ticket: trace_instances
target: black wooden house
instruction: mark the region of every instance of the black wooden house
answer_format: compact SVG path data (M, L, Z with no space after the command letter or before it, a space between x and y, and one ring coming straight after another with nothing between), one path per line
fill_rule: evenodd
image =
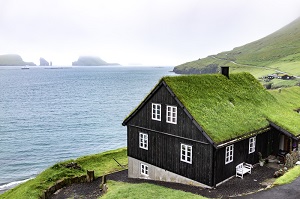
M242 162L253 164L258 163L258 152L262 153L263 157L278 153L279 149L288 149L298 143L300 132L291 132L282 128L280 121L273 121L266 117L267 113L263 111L268 105L273 103L274 99L271 94L266 91L252 75L245 73L231 74L229 78L228 74L171 76L162 78L152 91L130 115L124 120L123 125L127 125L128 159L128 177L174 182L209 187L214 187L231 177L235 175L235 167ZM295 112L295 120L300 121L300 115Z

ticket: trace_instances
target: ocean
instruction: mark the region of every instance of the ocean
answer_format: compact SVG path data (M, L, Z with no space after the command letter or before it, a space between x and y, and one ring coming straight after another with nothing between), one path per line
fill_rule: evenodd
M161 77L175 74L171 72L172 67L121 67L77 67L53 68L33 67L21 70L21 67L0 67L0 175L0 193L5 191L24 181L34 177L45 169L58 162L87 155L127 146L126 128L121 125L126 116L140 103L157 83Z

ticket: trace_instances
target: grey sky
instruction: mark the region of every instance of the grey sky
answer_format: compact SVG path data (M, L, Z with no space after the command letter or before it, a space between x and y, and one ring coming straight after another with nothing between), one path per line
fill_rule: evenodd
M96 55L108 62L116 62L126 65L134 63L140 63L146 65L175 65L201 58L245 44L270 34L300 16L300 0L294 0L154 0L40 0L0 0L0 54L15 53L20 54L25 61L33 61L38 64L39 56L53 61L54 65L69 65L81 55Z

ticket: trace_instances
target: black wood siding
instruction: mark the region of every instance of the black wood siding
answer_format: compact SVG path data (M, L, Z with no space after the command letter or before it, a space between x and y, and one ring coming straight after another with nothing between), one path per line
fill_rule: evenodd
M202 183L207 185L212 186L212 177L213 167L212 169L213 146L209 144L197 143L197 142L184 139L168 135L163 134L149 130L141 129L136 127L128 126L128 156L132 157L164 169L178 174ZM192 147L192 164L187 163L180 161L180 151L181 143L193 146ZM139 148L139 132L146 133L148 134L148 150L143 149Z
M180 107L176 100L170 93L164 85L161 85L157 91L141 109L137 113L128 123L128 125L134 125L143 127L179 136L205 142L209 142L206 138L198 129L193 122L184 111L184 107ZM171 124L166 122L166 105L177 106L177 124ZM152 120L151 114L152 112L152 103L156 103L161 104L161 121Z
M180 105L163 84L161 84L159 88L149 99L146 103L127 123L128 141L128 156L132 157L156 166L178 174L202 183L207 185L212 186L212 177L213 167L212 163L213 157L213 147L204 135L195 125L192 120ZM193 146L193 163L191 164L180 161L180 143L191 145ZM177 124L171 124L166 122L166 105L177 106ZM151 119L152 109L152 103L156 103L161 104L161 121L156 121ZM139 132L148 133L149 145L149 149L146 150L139 148ZM174 136L166 135L167 134L175 135ZM196 142L198 141L203 143Z
M238 142L234 144L234 153L233 162L229 163L225 165L225 147L216 150L209 142L205 136L195 125L192 120L188 115L183 107L178 104L175 97L171 95L165 86L162 83L157 90L127 123L128 141L128 156L132 157L156 166L189 178L207 185L212 186L234 175L235 175L235 166L243 162L254 164L258 162L258 156L257 152L261 152L264 158L271 154L277 154L279 142L279 133L275 128L256 136L256 148L254 153L249 154L249 138ZM193 165L180 161L180 143L188 144L193 146ZM166 122L166 105L177 106L177 124L170 124ZM156 103L161 104L161 121L156 121L151 119L152 109L152 103ZM147 133L149 141L149 150L139 149L139 132ZM167 134L175 135L174 136L166 135Z
M279 137L277 132L273 130L268 131L263 133L256 136L256 147L254 153L249 154L249 138L240 141L234 144L234 151L233 162L229 163L225 165L225 151L226 147L221 148L217 150L217 156L216 154L217 159L216 178L216 184L236 174L236 166L243 162L254 164L258 163L258 152L261 152L264 158L271 154L277 154L278 150Z

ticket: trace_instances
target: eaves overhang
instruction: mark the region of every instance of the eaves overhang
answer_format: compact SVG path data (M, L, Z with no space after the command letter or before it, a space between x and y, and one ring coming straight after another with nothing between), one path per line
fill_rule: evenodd
M233 144L245 139L256 136L256 135L261 134L271 129L270 128L268 125L267 127L261 128L257 130L247 133L243 135L227 141L222 143L217 144L216 147L217 149Z
M273 122L269 120L268 121L271 127L275 128L276 129L287 136L292 138L296 140L299 140L300 136L300 135L296 136L283 128L279 126Z

